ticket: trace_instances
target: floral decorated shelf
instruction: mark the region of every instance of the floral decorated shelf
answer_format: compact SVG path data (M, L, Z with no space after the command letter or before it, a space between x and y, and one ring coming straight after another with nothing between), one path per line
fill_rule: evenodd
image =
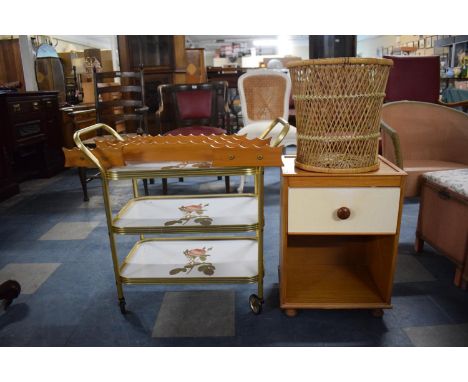
M208 279L219 278L255 278L258 273L258 241L249 239L227 240L202 239L198 240L149 240L138 241L122 265L121 270L121 278L143 282L147 279L166 279L165 282L179 278L204 278Z
M201 231L221 226L252 226L258 223L258 199L252 196L186 197L181 196L176 198L159 198L145 197L133 199L128 202L114 220L113 227L115 232L125 231L131 229L138 231L148 232L155 228L159 233L161 229L186 231L188 230Z

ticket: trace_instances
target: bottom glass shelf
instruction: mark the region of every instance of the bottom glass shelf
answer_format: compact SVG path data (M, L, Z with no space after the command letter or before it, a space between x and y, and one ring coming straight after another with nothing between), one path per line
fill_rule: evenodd
M166 283L219 282L256 282L258 273L258 241L254 238L198 238L191 240L163 239L148 239L137 242L123 263L120 269L120 273L123 283Z

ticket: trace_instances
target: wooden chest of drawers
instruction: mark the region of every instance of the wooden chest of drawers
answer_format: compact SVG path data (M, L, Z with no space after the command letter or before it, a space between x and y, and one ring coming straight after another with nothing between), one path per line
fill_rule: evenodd
M58 92L33 92L0 94L0 138L4 168L8 167L8 171L10 178L17 182L33 177L49 177L63 169L62 139L60 118L58 102Z
M376 172L356 174L325 174L295 169L293 156L284 156L281 183L281 245L280 268L280 305L291 317L297 313L297 309L310 308L332 309L355 308L368 308L379 314L383 313L382 308L391 308L391 293L397 253L405 173L384 159L380 157L380 169Z

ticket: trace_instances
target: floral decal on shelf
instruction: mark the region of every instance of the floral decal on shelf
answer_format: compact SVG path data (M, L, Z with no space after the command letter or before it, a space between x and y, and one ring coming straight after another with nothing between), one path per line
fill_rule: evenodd
M203 248L187 249L183 252L188 261L182 268L175 268L169 271L169 275L175 275L181 272L185 273L187 276L195 267L199 272L203 272L205 275L209 276L213 275L216 268L212 263L206 261L209 256L208 252L212 250L212 247L208 248L204 247Z
M210 216L203 214L207 211L204 208L209 206L209 204L203 204L199 203L201 204L182 206L178 208L184 215L183 217L177 220L171 220L164 223L165 226L169 226L177 224L181 224L184 225L192 221L203 226L208 226L212 224L213 220Z
M179 164L161 167L162 170L183 169L188 168L211 168L212 166L211 162L180 162Z

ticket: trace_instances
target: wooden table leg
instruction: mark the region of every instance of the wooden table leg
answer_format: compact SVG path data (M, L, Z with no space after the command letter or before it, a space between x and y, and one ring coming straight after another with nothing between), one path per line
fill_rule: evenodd
M89 201L89 199L87 191L87 183L86 168L84 167L78 167L78 171L81 184L83 192L84 200L85 201Z

